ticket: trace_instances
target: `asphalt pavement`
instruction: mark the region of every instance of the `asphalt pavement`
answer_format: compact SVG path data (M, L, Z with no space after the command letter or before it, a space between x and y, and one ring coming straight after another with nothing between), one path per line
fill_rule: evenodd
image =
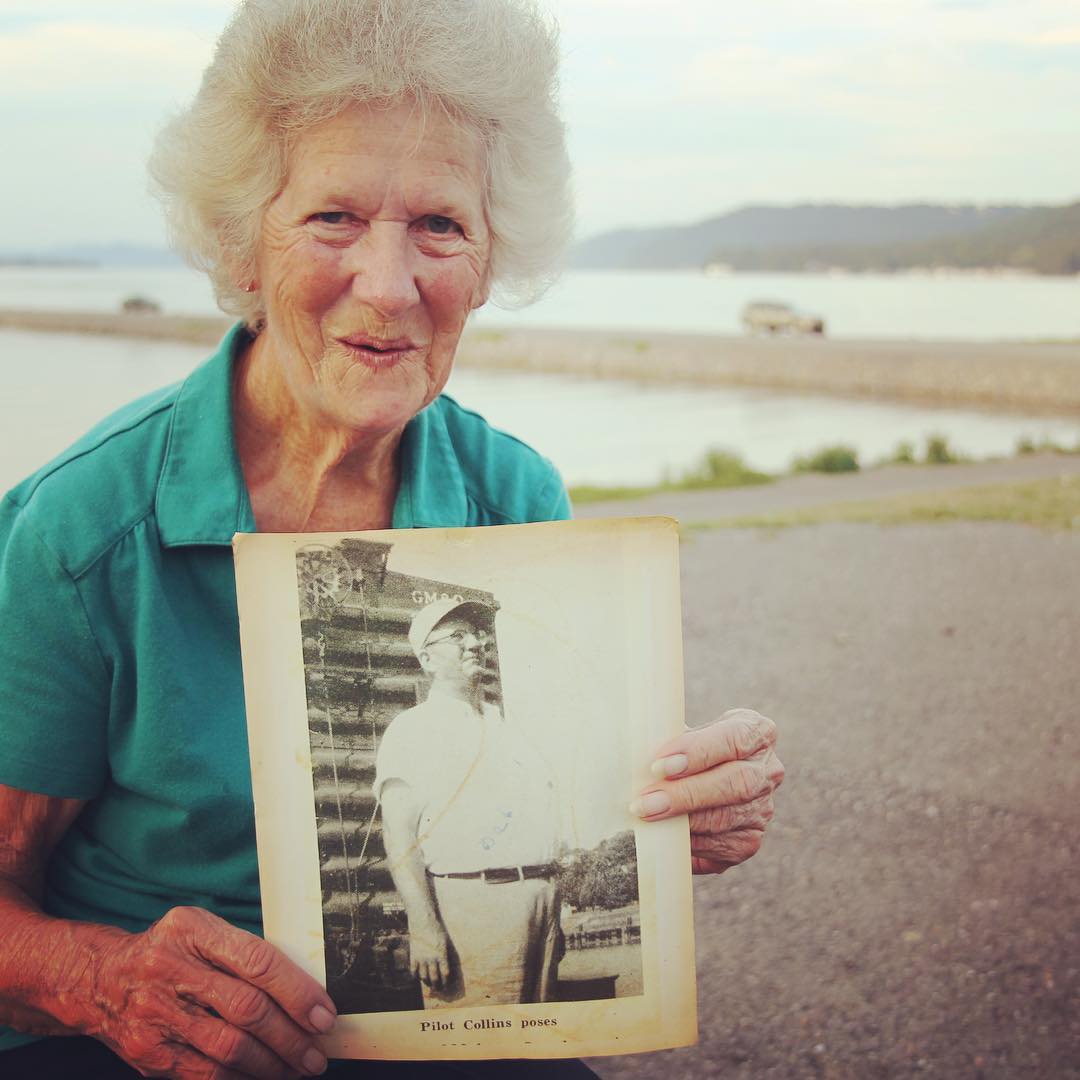
M806 1077L1079 1077L1080 1053L1080 534L991 522L887 527L832 524L772 531L723 529L690 534L681 546L688 722L700 725L734 704L752 706L776 719L788 777L777 798L777 814L760 854L743 866L695 884L700 1042L693 1048L590 1062L604 1080Z

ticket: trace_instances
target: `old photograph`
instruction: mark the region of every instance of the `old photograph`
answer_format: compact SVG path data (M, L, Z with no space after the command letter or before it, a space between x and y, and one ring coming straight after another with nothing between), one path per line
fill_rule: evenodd
M301 547L296 556L320 859L328 987L341 1013L604 998L642 992L636 846L631 829L614 833L588 849L576 848L562 825L558 770L545 756L543 731L527 731L504 709L498 649L498 598L464 583L428 580L392 570L392 544L350 539Z
M302 730L293 715L290 739L305 738L305 775L292 771L286 798L312 822L319 902L314 917L309 899L303 921L320 939L318 968L341 1016L363 1019L366 1045L350 1049L359 1056L417 1057L443 1032L473 1039L472 1056L499 1056L499 1032L522 1032L524 1006L537 1008L535 1054L623 1052L634 1031L589 1032L594 1048L581 1050L580 1020L616 1003L636 1025L663 993L660 957L673 928L658 919L658 849L626 810L652 742L666 733L642 708L655 691L674 703L678 655L677 593L671 590L672 529L658 519L646 524L528 526L505 529L290 537L243 537L237 555L247 680L250 652L246 619L245 550L275 576L291 564L292 626L282 628L283 664L291 641L301 660ZM269 840L259 797L267 723L249 700L261 874L273 879L282 857L282 837ZM371 1023L393 1017L421 1042L371 1051ZM566 542L537 561L532 529L553 529ZM689 938L689 895L676 898L679 941ZM274 783L273 806L280 808L284 791ZM303 860L295 859L286 875L295 880ZM268 935L276 921L268 900Z

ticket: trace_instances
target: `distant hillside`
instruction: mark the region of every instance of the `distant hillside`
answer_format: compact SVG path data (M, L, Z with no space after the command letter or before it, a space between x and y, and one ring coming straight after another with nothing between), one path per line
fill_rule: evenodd
M813 252L814 257L831 265L841 265L858 270L901 270L915 267L972 269L977 268L1007 268L1043 274L1080 274L1080 206L1079 202L1063 207L1039 208L994 224L967 235L865 250L845 249Z
M1079 207L967 206L917 205L890 207L807 205L791 207L749 207L689 226L608 232L581 243L573 252L572 265L577 268L658 269L699 268L709 263L723 263L739 270L804 271L836 266L856 270L896 270L919 266L1011 266L1046 273L1073 273L1080 255Z

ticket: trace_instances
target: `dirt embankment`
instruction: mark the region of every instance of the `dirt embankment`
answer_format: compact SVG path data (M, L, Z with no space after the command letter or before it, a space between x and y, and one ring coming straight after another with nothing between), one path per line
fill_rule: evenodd
M792 392L874 397L920 402L1065 413L1080 412L1080 344L846 341L799 338L733 338L667 334L629 335L580 331L518 330L509 331L475 330L461 342L461 361L476 366L713 385L759 386Z
M755 386L799 393L817 393L1061 414L1080 413L1080 344L861 341L797 338L750 338L604 331L470 328L459 347L459 363L468 367L700 385ZM139 315L0 310L0 328L113 335L213 345L230 323L221 316Z

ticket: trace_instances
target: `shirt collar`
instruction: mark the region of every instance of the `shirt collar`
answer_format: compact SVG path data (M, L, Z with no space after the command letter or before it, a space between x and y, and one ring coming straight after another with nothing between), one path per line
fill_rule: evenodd
M392 518L392 528L463 527L468 524L468 512L464 476L454 449L440 401L436 399L409 422L403 432L400 450L400 480Z
M233 436L232 413L232 374L235 358L251 338L243 325L239 323L228 332L215 353L182 383L174 405L167 448L157 491L156 506L159 532L163 546L200 545L230 545L234 533L257 531ZM466 526L468 512L464 479L441 408L437 399L407 423L401 439L399 485L392 516L392 529Z
M180 386L173 408L167 448L156 495L156 512L161 543L167 547L183 545L230 545L234 532L255 532L256 528L233 437L231 402L233 362L250 337L241 323L228 332L212 357L193 371Z

